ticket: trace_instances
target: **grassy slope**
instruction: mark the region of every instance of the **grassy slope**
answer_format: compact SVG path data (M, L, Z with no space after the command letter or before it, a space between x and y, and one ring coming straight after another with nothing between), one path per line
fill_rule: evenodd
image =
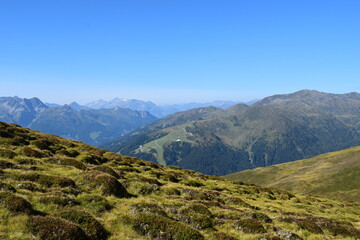
M319 196L323 196L335 199L350 201L355 201L359 202L360 196L360 147L355 147L349 149L320 155L312 158L298 161L244 171L228 175L225 178L237 181L247 182L269 187L274 187L298 193L309 194Z
M177 240L193 240L193 236L210 240L243 239L248 240L271 236L283 232L291 232L309 240L324 239L324 235L334 239L353 239L360 236L359 226L360 218L360 210L357 205L344 203L326 199L303 196L296 196L284 191L236 183L217 177L204 175L175 167L166 167L134 158L125 157L78 142L62 139L52 135L48 135L0 122L0 239L34 240L34 235L41 239L74 239L72 234L66 237L53 237L58 230L63 234L71 228L88 234L96 234L90 231L96 224L85 226L75 222L80 220L72 219L72 223L60 219L51 231L43 231L43 237L37 232L51 227L50 223L43 226L34 220L34 215L47 216L57 216L69 220L63 211L70 208L70 213L84 211L92 216L110 233L108 240L150 239L146 235L158 236L164 234L173 234ZM257 227L250 227L256 233L249 233L245 230L250 224L243 223L256 223ZM122 189L120 193L112 191L121 183L129 194ZM324 233L316 233L312 227L319 225ZM196 208L198 213L188 209L195 204L202 204ZM8 195L18 201L8 201ZM84 201L90 197L98 200ZM145 215L136 212L151 212ZM110 185L113 180L118 184ZM24 205L24 199L30 203ZM230 235L226 237L220 233Z

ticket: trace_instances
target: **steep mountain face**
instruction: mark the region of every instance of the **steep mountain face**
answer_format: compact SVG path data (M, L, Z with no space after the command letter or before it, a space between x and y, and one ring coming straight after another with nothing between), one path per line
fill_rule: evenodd
M35 118L29 126L29 128L43 132L60 136L71 139L78 140L94 145L98 145L112 140L130 131L139 127L150 123L156 120L156 118L147 112L134 111L129 109L115 108L111 109L89 110L81 110L77 111L67 105L59 108L49 108L44 111Z
M359 124L360 120L360 95L356 93L338 95L306 90L286 95L278 95L266 98L250 106L238 105L228 109L220 111L208 119L194 119L182 121L174 125L161 125L160 121L123 138L118 141L105 145L107 149L127 155L136 156L163 164L176 165L208 174L223 175L242 170L272 165L307 158L326 152L340 150L360 144ZM178 113L186 119L187 112ZM161 130L153 126L162 126Z
M26 126L31 123L32 120L40 113L49 108L37 98L24 99L17 97L0 97L0 120L14 123Z
M98 145L110 141L119 137L124 134L141 126L151 123L158 119L147 112L141 111L135 111L128 109L124 109L118 108L94 110L80 105L74 102L69 105L58 107L49 107L36 98L28 99L24 99L16 97L4 97L0 99L0 121L19 124L25 127L64 137L83 141L89 144Z
M360 146L348 149L324 154L309 159L301 160L283 164L243 171L225 176L225 178L235 181L242 181L247 183L251 183L267 187L273 187L303 194L308 194L346 201L351 201L360 202Z
M68 140L19 127L20 126L0 122L0 239L43 240L105 240L110 239L133 240L163 239L190 240L215 240L272 239L280 240L297 239L360 239L360 210L357 204L336 201L323 198L292 194L287 191L234 182L176 167L167 167L135 158L123 156L76 141Z

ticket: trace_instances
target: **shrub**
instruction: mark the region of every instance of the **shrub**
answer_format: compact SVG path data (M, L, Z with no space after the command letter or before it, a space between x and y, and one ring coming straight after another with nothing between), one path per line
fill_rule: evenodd
M182 207L179 211L179 220L185 223L189 224L198 229L201 229L212 228L214 225L213 217L211 212L204 205L200 204L190 204L192 205Z
M18 164L25 165L34 165L38 164L38 161L32 160L34 159L26 158L18 158L14 159L16 160Z
M345 237L347 237L360 238L360 230L358 230L352 225L348 223L340 222L335 220L319 217L309 217L310 219L323 229L326 229L331 232L334 236L341 235Z
M71 158L58 158L52 157L54 158L48 158L47 161L54 164L58 164L67 166L71 166L81 170L86 170L86 166L82 162L75 160L77 159Z
M237 240L237 239L223 232L215 232L213 235L214 240Z
M29 145L29 142L25 139L19 136L15 136L14 138L10 139L9 144L16 146L18 146Z
M197 187L201 187L205 185L200 182L193 180L187 180L189 181L185 181L184 184L188 186Z
M58 176L45 175L36 173L23 173L16 176L17 180L31 181L36 182L46 187L54 187L52 186L59 187L75 187L75 182L69 178Z
M0 191L13 192L13 193L16 192L16 189L9 184L5 183L0 181Z
M78 157L79 161L84 162L90 164L96 165L100 165L100 161L99 163L98 158L93 156L89 154L85 154L87 155L81 155Z
M73 149L70 150L62 149L56 152L56 153L60 155L65 155L63 156L71 157L75 158L75 157L79 156L79 152Z
M43 139L40 139L36 140L31 142L31 143L38 148L42 150L51 150L51 148L50 148L53 144L53 143L47 140Z
M75 200L65 196L57 195L52 195L48 196L44 196L39 199L39 202L45 204L55 204L61 206L72 206L78 204Z
M162 175L159 177L163 180L172 182L177 183L180 181L174 174L170 173L166 173Z
M15 194L8 192L0 192L0 206L2 206L9 210L10 212L19 213L24 213L29 214L33 213L32 205L26 200L21 197L15 195Z
M304 229L309 231L313 233L319 234L323 234L323 232L321 228L315 223L309 219L305 218L306 219L296 219L295 222L301 229Z
M119 167L119 170L122 172L130 172L141 173L141 171L140 171L136 168L134 167L123 166Z
M0 157L9 158L11 159L15 157L16 155L17 157L17 154L11 150L7 149L0 148Z
M25 189L33 192L34 191L44 192L43 191L42 189L41 189L35 184L31 182L19 182L21 183L17 183L16 186L20 189Z
M107 174L99 174L101 175L96 175L93 180L94 180L95 185L100 187L101 190L104 195L113 195L117 197L129 197L130 195L127 191L125 187L115 178L114 177Z
M167 188L163 189L163 192L167 195L179 195L177 196L181 195L181 193L177 188L171 187L172 188Z
M273 221L270 217L263 213L259 212L245 212L244 214L243 212L243 217L246 218L250 218L265 222L266 223L272 223Z
M33 216L35 217L30 217L27 223L27 227L30 232L37 237L42 240L59 240L63 239L70 240L89 240L89 238L81 228L77 225L69 221L54 217L46 216L47 217L37 216Z
M156 179L152 178L148 178L141 176L137 179L139 179L139 181L146 182L150 184L153 184L159 186L163 186L163 184Z
M251 208L251 205L247 203L240 198L236 197L227 197L225 200L225 202L230 203L236 205L243 206L241 207Z
M160 188L159 186L155 184L151 184L146 182L129 180L127 184L127 188L131 191L136 194L147 195L159 190L160 190Z
M40 158L44 157L44 154L30 147L25 146L25 147L22 148L20 152L23 155L29 157Z
M116 171L112 168L108 166L102 165L97 166L93 167L93 171L94 170L106 173L118 179L119 178L120 178L119 174L115 172Z
M245 233L255 233L253 234L260 233L266 233L266 231L262 224L257 220L253 219L239 219L241 220L237 220L234 224L234 228L237 230L239 230Z
M132 222L133 229L139 234L148 236L155 239L161 239L184 240L203 240L204 238L198 231L190 227L183 224L155 214L149 213L138 213L133 217Z
M88 213L84 211L77 210L72 208L67 208L57 213L56 215L62 218L72 222L79 225L84 231L87 236L92 240L103 240L107 239L108 235L108 233L102 225L92 216Z
M0 160L0 169L4 169L13 168L15 167L15 164L12 163L4 160Z
M4 129L0 129L0 137L7 138L11 138L14 136L6 130Z
M167 217L167 215L163 209L158 205L154 203L148 203L142 202L144 203L139 203L131 205L129 209L131 213L138 213L143 212L156 214L165 217Z
M114 207L109 203L109 201L108 200L100 196L96 195L82 195L76 198L76 200L84 207L92 210L96 212L103 212L109 210Z

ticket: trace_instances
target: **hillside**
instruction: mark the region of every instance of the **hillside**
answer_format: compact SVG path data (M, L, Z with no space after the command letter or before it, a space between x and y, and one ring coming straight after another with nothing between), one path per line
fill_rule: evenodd
M239 172L225 176L226 179L251 183L267 187L273 187L303 194L309 194L317 196L325 196L329 198L348 201L354 201L360 203L360 147L355 147L350 149L324 154L308 159L261 168Z
M176 167L166 167L135 158L126 157L75 141L68 140L22 128L14 124L0 123L0 239L93 240L167 239L182 240L192 240L281 239L355 239L360 237L360 211L357 205L319 198L295 195L285 191L228 181L218 177L205 175Z
M174 165L208 174L223 175L243 170L283 163L311 157L320 154L360 145L360 94L356 93L344 94L331 94L308 90L304 90L295 93L268 97L250 106L240 104L224 110L220 109L215 111L206 118L201 117L200 112L187 111L168 116L165 120L161 119L156 122L103 146L106 149L123 154L137 157L163 164Z

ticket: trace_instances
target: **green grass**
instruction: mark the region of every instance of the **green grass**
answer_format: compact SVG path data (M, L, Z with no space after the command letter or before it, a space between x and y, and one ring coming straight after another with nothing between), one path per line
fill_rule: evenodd
M322 197L326 197L346 201L351 201L360 202L360 147L355 147L345 150L324 154L308 159L261 168L239 172L225 176L226 179L256 184L269 187L274 187L302 194L308 194Z
M105 239L140 240L165 238L181 240L192 239L225 240L243 239L250 240L266 237L274 237L280 229L310 240L331 239L354 239L359 236L360 209L355 205L328 199L293 194L275 189L237 183L214 176L209 176L176 167L166 167L138 159L118 155L78 142L67 140L18 127L10 124L0 124L4 136L9 128L21 132L21 136L29 141L28 147L42 154L32 157L25 156L21 144L12 145L0 137L0 148L10 150L18 155L1 157L2 162L0 197L0 239L7 239L48 239ZM320 219L333 224L331 229L318 221ZM287 217L295 220L292 222L281 221ZM79 154L64 156L66 152L75 152ZM314 232L319 226L324 233ZM48 140L51 144L44 145Z

